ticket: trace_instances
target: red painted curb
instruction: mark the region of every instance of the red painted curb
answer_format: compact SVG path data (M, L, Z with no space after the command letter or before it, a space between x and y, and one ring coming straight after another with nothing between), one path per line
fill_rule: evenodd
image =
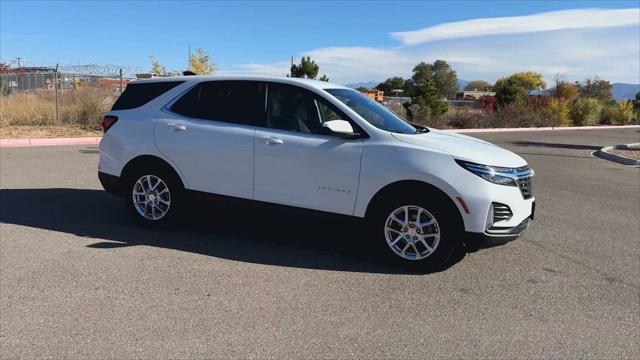
M42 146L76 145L94 145L100 142L101 137L81 137L79 138L49 138L27 139L0 139L0 147L19 147Z

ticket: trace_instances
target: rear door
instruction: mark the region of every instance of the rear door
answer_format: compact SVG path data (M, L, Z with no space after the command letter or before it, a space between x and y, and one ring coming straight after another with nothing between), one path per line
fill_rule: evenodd
M163 117L155 121L154 127L156 147L178 167L186 181L185 187L193 190L251 199L253 195L253 176L255 124L262 121L264 114L264 83L252 81L210 81L200 83L188 91L170 107Z

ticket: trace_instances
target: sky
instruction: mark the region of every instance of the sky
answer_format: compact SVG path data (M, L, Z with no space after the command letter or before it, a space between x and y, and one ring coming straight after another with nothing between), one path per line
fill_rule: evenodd
M150 54L169 69L182 70L186 68L189 48L203 48L212 56L220 74L242 74L284 76L288 73L291 57L311 56L320 66L320 74L325 74L334 82L342 84L383 80L392 76L409 77L414 64L442 59L453 65L460 79L493 81L514 71L540 71L549 82L559 73L568 82L596 76L615 82L640 83L640 2L636 1L373 1L278 2L222 1L69 1L0 1L0 61L10 63L20 57L23 66L94 64L123 66L133 72L148 71Z

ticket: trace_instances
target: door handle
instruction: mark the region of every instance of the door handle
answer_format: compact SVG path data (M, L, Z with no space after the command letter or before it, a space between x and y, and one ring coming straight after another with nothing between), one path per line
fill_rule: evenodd
M264 143L270 145L276 145L283 144L283 140L273 137L262 137L261 140Z
M186 130L186 126L182 124L178 123L169 123L168 122L167 127L175 131L182 131Z

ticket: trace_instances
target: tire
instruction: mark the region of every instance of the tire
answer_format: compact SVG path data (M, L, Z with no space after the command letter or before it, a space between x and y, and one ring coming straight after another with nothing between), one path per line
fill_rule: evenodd
M399 266L414 272L432 272L441 270L456 251L460 251L462 247L463 224L455 206L440 196L421 195L404 196L396 194L379 200L367 218L367 226L372 237L387 260L395 266ZM420 223L429 225L421 226L417 224L417 216L420 212ZM405 218L408 211L409 221Z
M125 205L134 222L149 228L164 228L177 222L181 215L183 203L185 203L185 190L180 180L173 170L162 166L143 166L131 171L125 177L125 185L123 190Z

